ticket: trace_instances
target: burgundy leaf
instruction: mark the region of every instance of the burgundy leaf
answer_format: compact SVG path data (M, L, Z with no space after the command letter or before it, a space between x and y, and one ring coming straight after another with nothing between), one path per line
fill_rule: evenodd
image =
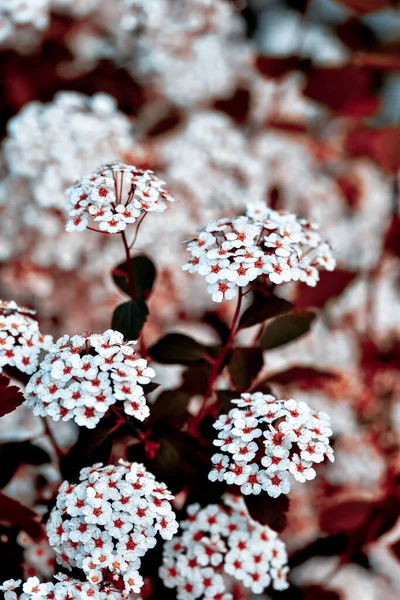
M41 525L37 520L38 516L37 514L17 501L7 496L0 492L0 513L1 519L21 528L24 531L29 534L32 538L36 540L42 537L43 533Z
M261 350L257 347L238 347L233 350L230 362L228 367L229 373L235 389L242 391L246 391L257 376L263 365L263 355Z
M339 115L353 117L362 117L375 114L379 107L379 101L374 92L374 77L371 70L351 65L336 67L315 67L309 71L306 85L304 90L304 94L317 102L325 105L332 111Z
M331 299L340 295L355 278L357 274L353 272L338 269L332 272L326 271L320 272L320 280L316 287L307 286L304 284L299 284L297 292L296 303L296 307L303 309L311 307L321 308Z
M361 526L366 520L370 514L374 504L368 501L358 500L345 500L326 507L321 511L319 519L321 529L328 534L332 534L340 532L350 532Z
M10 378L0 374L0 417L12 412L24 402L24 397L21 391L17 386L9 386Z
M374 161L389 174L395 175L400 168L400 126L396 125L391 127L379 128L374 128L366 126L359 127L352 130L347 137L346 144L346 150L352 156L359 157L366 156L370 158Z
M245 502L250 515L252 519L264 525L268 525L272 529L278 532L282 532L286 526L287 520L286 514L289 508L289 499L287 495L282 495L277 498L273 498L262 492L260 495L251 495L245 496Z
M294 367L284 371L278 372L267 377L267 381L273 383L285 385L292 384L297 384L301 387L317 387L324 382L328 380L333 380L337 378L337 376L334 372L321 371L312 367L303 366L305 367Z

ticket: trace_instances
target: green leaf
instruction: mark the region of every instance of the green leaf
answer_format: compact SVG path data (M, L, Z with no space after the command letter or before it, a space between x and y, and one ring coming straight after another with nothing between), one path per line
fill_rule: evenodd
M246 391L257 376L263 365L263 354L259 347L237 347L232 352L231 359L228 368L235 389L242 391Z
M112 320L112 328L122 333L127 340L137 340L149 313L146 303L142 299L138 298L137 299L129 301L120 305L115 309Z
M265 328L260 341L260 346L262 350L267 350L279 347L295 340L304 335L309 331L316 316L314 312L298 312L282 316L277 318L273 321Z
M168 390L161 393L157 398L155 402L151 407L151 419L154 421L164 420L170 417L174 417L185 413L191 396L184 389L178 389L174 390Z
M243 328L250 327L263 322L266 320L291 311L294 307L293 304L283 299L276 296L265 296L256 292L252 305L248 307L241 317L239 323L239 328Z
M207 347L186 335L178 333L171 333L162 338L151 347L148 351L149 355L156 361L163 364L178 364L189 365L208 356Z
M139 255L130 259L129 263L126 261L118 265L112 272L112 276L115 284L125 293L130 296L130 292L128 274L130 273L133 279L134 287L134 298L146 300L149 296L152 290L156 276L156 269L153 262L148 257L143 255Z

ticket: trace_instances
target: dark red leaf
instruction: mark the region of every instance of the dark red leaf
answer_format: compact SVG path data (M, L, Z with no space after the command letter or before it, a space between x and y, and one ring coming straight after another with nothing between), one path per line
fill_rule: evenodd
M313 585L309 586L301 587L304 595L304 600L340 600L340 596L337 592L330 590L325 589L319 585Z
M214 105L216 109L226 113L238 124L242 124L246 122L248 116L250 105L250 91L244 88L237 88L231 98L216 101Z
M337 378L336 374L332 372L321 371L312 367L303 366L305 367L294 367L285 371L278 372L269 376L266 381L273 383L284 385L293 384L297 384L301 387L314 387L328 380L333 380Z
M326 271L320 272L320 280L316 287L307 286L304 284L299 284L297 291L296 303L296 307L303 309L311 307L321 308L331 299L339 296L354 279L357 275L356 273L338 269L332 272Z
M168 132L169 133L177 127L182 124L183 120L183 114L176 110L171 110L168 114L155 123L148 132L148 137L156 137L164 134Z
M263 350L270 350L292 342L308 333L316 316L315 312L309 311L301 311L289 313L276 318L265 327L260 340L260 348Z
M12 412L19 406L24 402L24 397L21 391L17 386L9 385L10 380L11 379L1 374L0 375L0 417Z
M245 310L240 319L239 324L239 328L243 328L250 327L263 322L266 320L291 311L295 307L290 302L276 296L266 296L256 293L252 304Z
M343 5L348 8L360 14L366 14L372 12L378 11L386 7L390 6L390 0L334 0L339 4Z
M238 347L233 350L230 362L228 367L229 373L235 389L242 391L247 391L263 366L263 354L259 347Z
M296 56L290 56L282 58L263 55L258 55L255 62L255 66L261 74L269 78L274 78L279 79L291 71L298 70L303 64L305 62Z
M187 335L179 333L169 333L158 341L152 346L148 350L149 355L157 362L164 364L178 364L189 365L195 362L203 359L207 357L209 353L207 347Z
M321 529L328 534L334 534L340 532L350 532L359 527L366 521L374 505L370 502L361 500L346 500L327 506L321 511L319 519Z
M182 388L180 389L163 391L157 398L155 402L151 407L151 417L152 421L158 421L167 419L181 415L186 411L191 395Z
M347 64L346 66L313 68L308 73L307 82L303 93L316 102L324 104L332 111L339 115L345 116L360 117L375 114L380 106L374 90L374 76L370 70Z
M264 122L263 127L267 129L273 129L294 134L305 134L308 130L306 126L302 123L293 121L272 119L268 119Z
M14 525L19 527L28 534L35 540L40 539L43 535L43 531L40 523L37 521L38 515L34 512L17 501L7 496L0 492L0 519L6 521Z
M346 150L351 156L358 157L367 156L373 160L389 174L396 174L400 167L400 125L382 128L374 128L365 126L357 128L350 132L346 141Z
M342 195L349 207L353 209L358 207L362 198L362 191L360 187L359 183L355 178L348 175L341 175L336 181Z
M391 223L385 237L385 250L395 256L400 257L400 218L396 213L392 219Z
M286 526L287 522L287 516L286 514L289 508L289 499L287 495L282 495L275 499L270 497L265 492L258 495L251 495L245 496L245 502L250 515L252 519L264 525L268 525L272 529L278 532L282 532Z

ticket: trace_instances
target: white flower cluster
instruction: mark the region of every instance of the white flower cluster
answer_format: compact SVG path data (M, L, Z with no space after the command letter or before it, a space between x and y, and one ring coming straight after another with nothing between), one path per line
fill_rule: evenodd
M49 9L50 0L31 0L28 2L25 0L2 0L0 3L0 47L5 48L12 48L24 53L32 50L35 46L40 38L40 33L48 27L50 20Z
M48 350L52 343L52 336L49 335L43 336L39 330L38 322L32 316L36 312L19 306L13 301L8 302L0 299L0 372L4 366L16 367L18 370L31 375L37 368L40 352L44 350Z
M174 198L165 191L163 181L158 178L149 170L142 170L117 161L102 166L91 174L84 177L67 189L69 200L66 207L69 213L69 219L66 226L67 231L81 231L87 228L90 216L97 223L100 230L111 234L120 232L126 229L127 225L135 222L139 216L143 216L146 212L163 212L167 206L166 201L173 202Z
M72 419L79 425L94 428L111 406L118 401L123 402L124 412L142 421L148 417L149 411L141 384L147 384L156 374L148 365L147 361L139 356L132 346L135 342L125 342L122 334L113 330L108 330L102 334L76 335L71 337L66 335L59 339L49 348L48 353L40 364L40 368L31 378L26 387L26 405L32 408L35 415L43 416L48 415L55 421L61 419L65 421Z
M188 519L180 523L183 534L164 545L163 560L159 573L165 586L169 588L177 588L177 599L182 600L193 600L199 598L211 600L232 600L233 596L230 592L233 580L242 582L243 586L260 595L271 584L276 591L288 588L286 577L288 571L285 545L273 530L250 519L243 498L226 493L223 497L224 505L211 504L202 509L198 503L187 507Z
M60 486L55 507L52 511L46 527L50 545L54 547L58 562L68 568L77 567L83 570L89 582L104 589L107 585L114 586L122 592L139 592L143 584L139 569L143 555L156 545L156 535L158 531L162 538L170 540L177 530L178 526L170 502L174 498L163 483L158 483L153 475L147 471L143 465L136 463L131 464L120 460L120 464L103 467L101 463L81 470L79 484L71 484L66 481Z
M37 577L30 577L22 584L22 580L15 580L11 579L6 581L0 585L0 592L3 592L4 600L107 600L121 600L121 593L112 589L112 586L105 586L102 590L88 582L82 582L59 573L55 577L58 581L55 583L50 582L46 583L41 583Z
M222 450L212 457L213 468L209 474L210 481L225 481L230 485L239 485L243 495L258 494L263 490L270 496L275 498L290 491L290 473L299 483L314 479L316 474L313 464L322 462L326 456L333 462L335 458L328 439L332 434L329 417L326 413L314 411L304 402L298 402L292 399L280 400L271 395L256 393L243 393L239 399L231 400L237 407L230 410L228 415L222 413L214 424L214 428L218 430L218 437L212 442Z
M224 298L229 300L237 296L237 288L246 286L260 276L265 276L275 284L300 280L314 287L319 278L317 267L333 270L336 264L329 245L323 241L313 225L291 213L284 211L275 211L269 208L263 203L256 203L249 207L247 215L231 219L224 218L212 223L200 230L197 236L189 242L187 247L192 257L182 268L191 272L197 272L205 277L208 284L208 290L215 302L221 302Z

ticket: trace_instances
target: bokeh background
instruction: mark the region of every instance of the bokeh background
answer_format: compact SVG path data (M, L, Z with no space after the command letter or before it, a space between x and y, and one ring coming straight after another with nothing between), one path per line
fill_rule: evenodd
M65 188L104 161L116 159L155 170L178 200L164 214L150 218L141 230L137 246L157 264L158 276L144 335L148 344L170 329L195 333L199 339L212 340L213 307L202 280L180 270L186 256L182 242L198 227L218 217L241 214L249 202L264 200L274 208L287 209L318 223L334 249L339 268L333 273L323 273L318 288L289 287L284 293L301 308L318 307L321 314L309 335L292 345L268 353L267 372L284 395L292 395L331 415L335 437L336 463L322 467L317 481L293 488L288 528L283 536L290 552L291 586L280 598L371 600L400 598L400 450L400 260L399 189L400 145L400 10L395 0L286 0L0 0L0 295L36 309L43 333L59 334L107 330L113 310L122 297L111 282L110 270L123 259L118 236L65 232ZM22 407L0 421L0 456L12 463L0 476L6 494L44 513L61 476L39 421ZM48 578L53 571L53 556L45 542L37 544L17 527L0 526L1 579L36 573ZM70 424L56 424L56 433L61 445L69 447L77 437ZM158 368L158 377L168 388L179 379L179 370ZM217 309L219 319L227 318L231 307L223 305ZM28 453L33 464L24 464Z

